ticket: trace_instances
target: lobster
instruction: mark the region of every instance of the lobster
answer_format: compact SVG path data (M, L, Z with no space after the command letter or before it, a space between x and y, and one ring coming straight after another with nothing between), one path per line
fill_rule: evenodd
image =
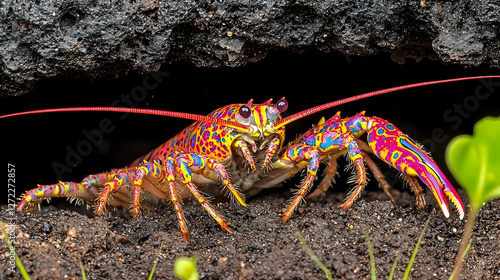
M107 206L118 207L130 207L132 217L136 217L143 208L141 194L145 191L162 200L170 200L174 207L183 237L189 243L188 230L181 206L182 199L190 193L226 232L233 233L225 219L209 202L198 187L202 185L215 186L222 184L239 204L246 207L244 193L253 194L259 190L271 187L289 178L305 168L307 175L282 216L285 223L306 195L317 175L320 163L327 162L326 174L319 186L308 198L315 198L327 189L336 172L336 161L340 156L347 155L356 170L355 187L341 207L347 210L359 196L367 182L365 163L369 168L386 193L393 200L389 185L368 154L373 154L402 173L416 194L418 209L425 206L423 192L417 178L424 182L436 198L445 217L450 216L445 196L453 203L461 220L464 216L464 206L456 191L438 166L426 152L393 124L379 117L367 117L364 111L352 117L342 118L339 112L327 120L322 119L318 124L287 145L283 145L285 138L285 126L293 121L335 106L378 95L409 88L435 84L499 76L479 76L426 82L391 88L358 95L311 108L284 118L281 116L289 106L284 97L274 104L271 99L261 104L253 104L252 100L245 104L232 104L219 108L207 116L167 111L112 107L86 107L46 109L9 114L0 118L39 113L80 111L101 111L149 114L196 120L194 123L151 152L137 159L127 167L88 176L80 182L61 182L50 185L40 185L24 194L16 209L20 211L26 208L31 212L42 200L57 197L63 197L90 202L95 201L95 214L101 214ZM367 134L367 143L359 139L363 134Z

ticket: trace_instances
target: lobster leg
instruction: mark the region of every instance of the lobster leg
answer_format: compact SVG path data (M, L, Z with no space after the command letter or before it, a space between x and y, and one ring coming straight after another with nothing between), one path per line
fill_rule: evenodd
M262 162L261 170L265 170L268 166L276 152L279 148L281 146L281 142L279 138L278 137L274 137L270 142L268 147L266 151L266 155L263 164ZM263 147L260 148L263 149Z
M284 166L293 163L301 164L301 162L308 162L307 167L307 176L301 185L296 193L294 198L285 211L282 216L282 221L287 222L294 211L306 193L316 176L318 167L320 163L319 154L315 147L308 146L301 144L296 144L289 149L285 155L287 159L282 158L277 161L274 165L276 167ZM299 155L294 157L293 155Z
M313 134L300 143L291 146L282 156L282 157L273 164L274 168L284 168L291 164L302 166L307 165L307 177L301 185L294 198L286 210L283 214L282 220L286 222L289 218L302 199L315 178L321 160L320 155L330 152L335 153L335 151L339 152L346 150L349 157L355 166L357 175L356 180L357 185L350 197L353 201L361 191L366 183L366 176L365 169L361 152L357 144L354 136L348 133L344 134L333 131L326 131L321 133ZM347 204L352 204L352 201L346 201Z
M369 150L368 146L365 142L358 139L358 146L362 149L361 153L366 164L371 171L375 178L379 183L381 187L394 204L396 204L395 198L390 189L390 185L386 181L384 176L376 164L371 158L367 152L371 153L371 150ZM324 177L312 193L306 196L306 199L314 199L316 198L328 190L332 182L335 183L334 177L337 173L337 160L342 154L331 156L331 158L327 160L327 165ZM356 199L355 198L347 199L353 201ZM366 146L366 151L364 146Z
M444 195L446 195L454 205L458 212L461 220L464 215L464 209L462 201L450 183L434 161L416 144L408 137L392 124L385 120L375 117L370 117L369 122L367 136L369 146L375 155L390 165L411 177L418 177L430 188L439 204L445 216L449 218L449 210ZM415 187L412 183L414 179L410 179L409 181L415 191ZM415 194L419 195L418 187Z
M145 161L134 168L135 174L132 183L133 187L132 194L132 216L133 218L137 216L139 212L140 208L140 199L141 189L144 188L157 197L161 199L166 199L167 195L160 189L156 186L151 183L147 178L149 177L153 177L155 182L159 183L163 182L166 176L166 170L165 166L160 164L156 161L150 162Z
M256 171L256 168L254 160L249 148L246 142L241 140L239 140L235 142L235 147L240 149L243 154L244 158L246 159L248 164L249 164L252 171ZM252 147L253 149L254 152L256 149L256 147L254 143Z
M144 188L157 197L161 199L166 199L168 194L176 212L181 232L185 240L189 243L188 231L186 221L183 214L181 206L181 199L179 196L175 182L176 178L176 175L173 163L176 161L173 157L168 157L164 164L156 161L150 162L145 161L141 164L135 167L135 175L132 184L133 184L132 197L132 216L136 217L140 209L140 197L141 189ZM166 179L168 190L163 190L162 186ZM151 181L158 183L153 185Z
M355 188L351 190L349 195L341 206L342 208L347 210L354 202L359 196L361 192L364 188L366 184L366 173L363 159L358 159L353 161L353 163L356 169L357 178L356 181L356 186Z
M391 188L387 181L386 181L384 176L376 164L369 155L373 153L366 142L358 139L357 142L359 146L362 150L363 157L365 161L366 164L379 184L380 186L389 198L393 203L395 206L396 204L396 200L394 196L391 191Z
M130 184L134 177L134 172L133 168L129 168L125 169L120 169L110 180L105 183L103 190L102 190L98 199L95 211L96 214L100 214L104 211L106 206L109 201L109 196L115 197L115 196L119 195L121 187L126 185L130 185Z
M221 165L219 166L211 160L203 156L194 154L176 152L173 160L175 163L174 165L177 177L180 178L181 182L187 187L196 199L205 209L219 224L223 229L230 233L234 232L229 227L226 221L210 204L199 192L193 181L193 171L200 173L207 177L212 169L224 168ZM236 196L242 205L246 206L242 199L232 186L228 178L222 178L223 181L230 190L233 189Z
M314 199L316 198L328 190L332 182L335 182L335 178L334 178L337 173L337 161L340 156L341 155L335 155L330 158L327 162L327 166L325 172L325 174L321 181L318 185L313 192L306 196L306 199Z
M227 173L224 167L219 161L200 155L192 153L173 152L166 160L165 164L161 164L155 161L151 162L145 162L135 167L135 174L132 182L133 188L132 194L133 200L132 212L134 217L139 213L140 207L140 196L141 188L145 188L151 193L161 199L166 199L167 195L161 187L162 183L166 180L168 185L168 193L176 211L181 232L186 241L189 242L188 232L186 223L180 203L180 198L178 194L175 179L179 178L197 200L214 219L220 224L222 228L231 233L232 231L225 220L208 202L206 198L202 196L192 181L221 180L241 205L246 206L245 202L237 190L232 186ZM159 184L157 185L153 184L152 181Z
M417 209L418 208L424 208L426 204L425 199L422 188L421 187L417 179L406 174L404 174L405 179L409 184L413 191L416 196Z
M33 212L35 206L39 204L43 199L47 199L59 197L67 197L71 200L84 200L90 202L99 197L99 193L98 186L102 186L117 173L120 171L118 170L113 170L109 172L91 175L83 179L81 183L71 182L60 182L56 184L48 185L38 185L38 187L31 190L22 196L21 200L17 207L17 211L21 211L28 205L28 212ZM129 205L127 196L120 193L119 195L110 200L110 205L117 207L125 207Z
M168 157L166 164L166 178L168 183L170 198L174 206L175 211L176 211L179 224L181 232L186 242L190 242L189 241L188 231L186 221L183 214L181 206L180 198L177 192L175 184L175 174L172 157Z

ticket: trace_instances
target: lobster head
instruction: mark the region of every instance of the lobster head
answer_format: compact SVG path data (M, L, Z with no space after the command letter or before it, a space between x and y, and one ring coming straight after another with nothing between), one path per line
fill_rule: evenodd
M249 137L262 139L268 136L278 133L283 130L283 128L275 129L274 123L282 118L280 114L284 112L288 107L288 103L283 96L276 104L272 104L272 98L262 104L253 104L253 99L246 104L241 104L235 116L236 121L247 126L248 130L244 132Z

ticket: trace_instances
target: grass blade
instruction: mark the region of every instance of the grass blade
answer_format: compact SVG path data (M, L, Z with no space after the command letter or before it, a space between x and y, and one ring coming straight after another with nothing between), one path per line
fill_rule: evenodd
M370 262L370 266L371 278L372 280L376 280L376 271L375 260L372 246L371 242L369 238L368 230L365 228L363 229L367 245L369 254Z
M397 265L398 260L398 256L396 256L396 257L391 270L389 276L388 280L392 280L394 275L395 270Z
M159 256L161 252L163 245L163 243L161 243L158 254L157 258L156 258L151 271L149 275L148 280L152 280L154 275L155 270L159 260Z
M418 239L417 243L413 252L409 263L405 271L405 273L403 279L405 280L409 278L411 271L412 266L416 256L419 246L424 235L431 217L431 215L429 215L429 217L426 222L422 231Z
M465 259L466 256L470 248L472 243L472 239L470 239L468 244L465 249L461 257L462 260ZM449 280L453 280L457 271L457 267L455 267L455 268L452 272L452 273L449 278Z
M16 252L15 253L15 249L10 240L5 228L5 225L2 223L0 223L1 225L1 231L3 232L5 240L9 249L9 251L14 253L14 256L16 264L18 267L21 273L21 274L25 280L30 280L30 278L25 269Z
M328 280L333 280L333 278L330 272L326 267L312 251L309 247L305 242L303 238L300 230L296 227L295 226L295 231L298 239L301 244L306 252L311 258L321 269L325 274L326 275Z
M82 276L82 280L87 280L83 264L80 258L79 260L79 264L81 271Z

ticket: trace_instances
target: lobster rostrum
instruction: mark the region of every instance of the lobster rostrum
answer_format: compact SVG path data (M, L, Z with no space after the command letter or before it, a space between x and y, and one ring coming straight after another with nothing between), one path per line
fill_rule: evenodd
M498 76L482 76L452 79L412 84L363 94L325 104L282 118L281 114L289 107L284 97L274 104L271 99L262 104L253 104L252 100L245 104L234 104L222 107L205 116L167 111L127 108L105 107L87 107L48 109L8 114L0 118L39 113L76 111L105 111L150 114L191 119L196 121L164 144L142 157L137 159L128 167L88 176L80 182L61 182L51 185L40 185L23 195L17 208L20 212L27 207L31 212L42 200L57 197L64 197L91 202L96 201L95 214L103 213L107 205L114 207L130 207L134 218L141 211L141 193L145 190L162 200L172 200L183 237L189 242L187 226L181 208L182 190L186 189L227 232L232 232L223 216L217 212L200 192L198 185L222 183L242 206L246 206L242 192L252 193L252 189L268 188L289 178L306 167L307 175L282 217L282 221L287 221L306 194L315 179L321 162L328 162L326 174L316 190L308 197L316 197L327 189L336 173L336 159L346 153L356 169L355 187L341 207L348 209L358 196L366 184L365 164L370 168L386 193L393 199L389 186L368 154L372 153L402 173L416 194L418 207L424 207L425 201L417 177L431 189L445 216L450 217L445 196L453 203L461 220L465 214L461 199L443 173L427 153L393 124L379 117L369 117L362 112L352 117L342 119L339 112L327 120L323 120L284 148L285 125L297 119L335 106L373 96L404 89L434 84ZM230 174L246 174L252 177L236 188ZM367 133L367 143L358 139L363 133Z

